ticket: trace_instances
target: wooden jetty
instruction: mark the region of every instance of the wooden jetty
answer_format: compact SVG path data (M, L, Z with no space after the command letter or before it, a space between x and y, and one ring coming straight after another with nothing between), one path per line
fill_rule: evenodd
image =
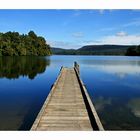
M104 129L98 116L93 104L85 87L79 75L79 65L75 62L73 68L69 68L63 67L61 68L60 73L50 92L37 117L31 128L31 130L37 130L66 131L81 131L81 130L85 131L100 130L104 130Z

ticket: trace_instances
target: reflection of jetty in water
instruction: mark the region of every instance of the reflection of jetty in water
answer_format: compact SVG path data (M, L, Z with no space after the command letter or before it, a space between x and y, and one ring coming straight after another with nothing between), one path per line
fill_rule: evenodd
M13 57L7 56L5 57L0 57L0 77L4 77L10 79L15 79L20 77L18 76L28 76L29 79L34 79L37 74L39 73L43 73L45 71L46 67L47 66L51 63L50 62L49 58L28 56Z

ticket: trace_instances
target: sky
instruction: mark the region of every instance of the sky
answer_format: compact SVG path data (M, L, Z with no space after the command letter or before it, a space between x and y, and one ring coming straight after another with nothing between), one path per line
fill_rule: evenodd
M86 45L97 44L95 45L106 44L129 45L136 45L140 44L140 10L0 10L0 32L16 31L22 34L27 34L32 29L37 35L45 37L46 41L53 47L63 48L68 49L76 49Z

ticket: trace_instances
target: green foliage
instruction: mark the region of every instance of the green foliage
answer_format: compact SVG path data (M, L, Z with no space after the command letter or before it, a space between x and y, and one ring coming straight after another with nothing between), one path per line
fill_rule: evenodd
M10 31L6 33L0 33L0 56L23 56L27 55L42 56L51 55L51 51L50 47L46 42L46 40L42 37L38 36L32 31L29 32L27 36L26 34L21 35L17 32L10 32Z
M129 47L127 50L126 55L131 56L140 56L140 44L139 46L133 47Z

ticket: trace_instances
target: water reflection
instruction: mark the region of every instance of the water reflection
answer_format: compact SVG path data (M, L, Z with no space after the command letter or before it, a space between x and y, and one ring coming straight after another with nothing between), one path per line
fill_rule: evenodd
M103 56L51 56L50 58L36 57L6 57L0 58L0 110L1 113L0 118L0 130L11 130L16 129L29 130L34 120L49 92L51 87L59 73L60 68L62 65L65 66L72 67L75 60L80 64L80 71L81 77L83 81L86 86L88 91L97 111L105 129L108 130L140 130L140 64L140 57L117 57L109 56L111 57ZM38 73L42 73L38 76L37 75ZM23 76L27 77L29 78L24 78ZM33 80L29 80L33 78ZM15 80L8 80L13 79Z
M140 59L138 56L137 58L133 57L106 57L102 58L96 57L91 58L85 59L80 61L82 69L81 70L81 75L84 82L85 83L88 90L91 98L99 115L100 118L103 125L106 130L140 130L140 125L139 127L140 121Z
M109 65L99 66L97 65L93 67L95 68L101 71L101 70L105 72L115 74L119 76L121 78L123 78L129 74L139 75L140 73L140 66L131 65L127 66L129 65L119 65L115 64L113 65Z
M20 77L21 76L26 76L30 79L34 79L37 75L37 74L42 73L45 71L46 67L46 66L50 65L50 60L48 58L46 59L43 57L36 57L26 56L14 57L10 57L6 56L8 57L0 57L0 78L16 79Z
M117 75L120 78L124 78L126 76L131 74L132 75L140 75L140 61L138 60L132 60L134 61L130 60L86 60L82 61L83 65L83 66L90 68L93 68L99 71L105 72L108 73Z
M50 64L50 58L48 57L32 57L28 56L20 57L22 56L18 57L0 57L0 130L15 130L19 129L26 130L30 129L31 126L37 114L40 109L50 90L50 88L53 83L55 79L55 77L50 72L49 66ZM38 76L36 75L41 74Z
M96 99L94 102L96 105L96 110L101 111L108 105L111 105L111 98L106 99L102 96L100 96L97 98ZM94 99L93 98L93 100L94 100Z
M135 99L131 99L128 104L128 108L130 108L132 112L136 117L140 117L140 98L133 98Z

